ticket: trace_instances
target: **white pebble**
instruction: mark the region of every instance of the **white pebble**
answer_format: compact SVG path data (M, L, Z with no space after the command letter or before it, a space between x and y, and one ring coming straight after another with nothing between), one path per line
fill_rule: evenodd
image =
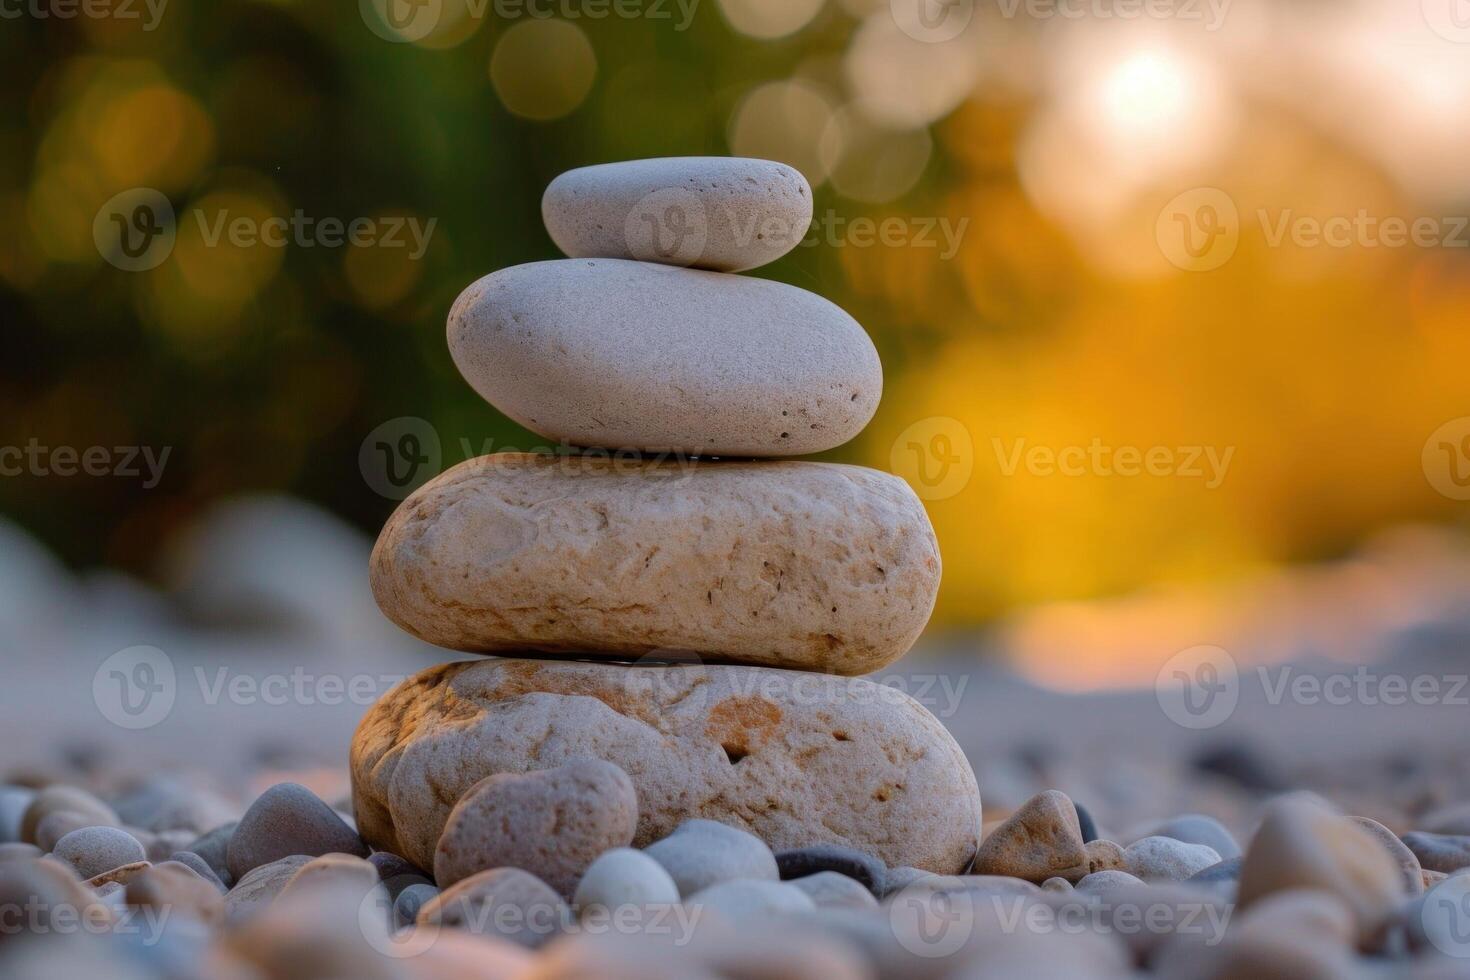
M722 882L746 879L779 881L779 871L772 851L757 837L739 829L708 820L690 820L681 825L673 834L649 846L644 853L662 866L676 884L681 895L686 897Z
M714 912L737 926L766 916L794 914L813 910L816 906L811 897L791 884L767 880L732 880L714 885L695 894L687 903L694 908Z
M661 864L643 852L627 847L606 851L589 866L575 890L574 904L582 914L594 907L613 910L627 906L642 907L677 904L680 896L678 885Z
M859 882L852 878L834 871L825 871L788 881L790 885L807 894L818 908L846 907L853 908L874 908L878 904L870 891Z
M1125 851L1129 872L1145 881L1182 881L1207 868L1219 863L1221 859L1218 852L1207 845L1186 843L1169 837L1153 836L1134 842Z

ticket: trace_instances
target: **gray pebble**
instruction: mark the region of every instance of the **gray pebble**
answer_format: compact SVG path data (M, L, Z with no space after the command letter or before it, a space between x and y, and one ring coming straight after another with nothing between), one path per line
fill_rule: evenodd
M885 864L880 859L854 849L831 844L821 844L778 852L775 857L781 880L790 880L807 877L826 871L835 872L856 880L874 894L880 894L884 888Z
M221 893L225 892L229 889L219 878L213 868L196 853L189 851L177 851L168 857L167 861L182 864L192 870L202 878L216 886Z
M1242 849L1231 833L1217 819L1201 814L1186 814L1169 819L1154 826L1146 836L1163 836L1191 844L1208 846L1216 851L1222 860L1240 856Z
M1125 851L1128 864L1127 870L1135 876L1146 881L1182 881L1207 868L1219 863L1222 858L1213 848L1199 844L1189 844L1171 837L1153 836L1132 843Z
M878 902L870 890L860 882L853 878L835 871L822 871L815 874L789 880L788 884L804 892L817 907L875 908Z
M35 791L25 787L8 785L0 785L0 844L22 842L22 823L27 809L35 796Z
M406 875L423 875L423 870L419 868L397 854L385 851L377 851L368 856L369 862L377 869L381 881L386 882L394 878Z
M1411 832L1402 836L1403 842L1415 855L1424 869L1443 872L1449 875L1470 867L1470 836Z
M423 882L409 885L401 890L395 898L393 911L396 925L402 927L413 924L417 919L422 908L437 897L440 893L439 889L430 883Z
M644 852L664 867L679 888L681 896L687 897L721 882L742 879L779 881L779 873L774 855L762 840L747 832L709 820L687 820L669 836L647 847Z
M0 845L0 863L17 860L28 860L41 857L44 853L37 845L19 842L7 842Z
M1120 887L1134 885L1144 885L1143 880L1127 872L1116 870L1104 870L1084 876L1075 886L1075 891L1093 895L1100 894Z
M1100 838L1095 820L1087 809L1081 804L1073 800L1073 804L1077 815L1079 828L1081 832L1084 843L1090 843Z
M229 843L237 826L237 822L232 821L214 828L198 837L183 849L196 854L212 868L218 878L228 886L232 885L236 878L228 870L227 852Z
M47 814L40 820L32 837L32 842L46 853L54 851L58 842L68 834L76 830L99 825L92 817L73 811L56 811ZM105 826L114 826L111 824L101 824Z
M560 934L572 919L569 907L553 889L530 873L518 868L500 868L481 872L458 882L421 907L418 923L465 929L478 934L503 938L532 949L538 948Z
M90 879L130 864L146 861L147 855L144 846L128 832L113 827L93 826L72 831L59 840L53 850L54 857L71 865L82 878Z
M924 878L937 876L932 872L909 866L900 866L887 869L884 876L882 898L886 898L898 892Z
M331 853L341 853L367 858L369 850L359 836L323 801L305 787L291 783L282 783L270 788L253 803L241 819L230 840L227 851L227 863L230 873L239 878L255 868L291 855L319 856Z
M22 817L20 840L40 844L35 834L42 820L51 812L68 811L81 815L85 820L84 826L117 826L120 822L116 813L105 803L92 794L78 787L55 783L38 791L27 807Z
M1224 882L1239 882L1244 857L1236 857L1219 862L1196 873L1188 881L1196 883L1209 884Z
M714 912L737 926L767 917L797 914L815 909L815 903L807 893L790 883L770 880L742 879L723 881L699 892L687 900L686 904L694 908Z
M225 913L228 923L239 923L267 907L300 868L310 861L309 857L302 855L293 855L258 867L243 875L225 897Z

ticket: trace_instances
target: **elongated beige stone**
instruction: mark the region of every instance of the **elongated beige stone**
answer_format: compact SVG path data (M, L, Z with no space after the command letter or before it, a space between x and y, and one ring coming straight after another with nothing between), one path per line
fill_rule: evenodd
M554 242L567 256L622 258L730 272L753 268L776 260L800 243L809 232L813 211L812 191L806 179L792 167L768 160L718 157L680 157L624 161L580 168L562 174L549 184L542 201L543 220Z
M981 805L975 778L962 752L942 725L923 706L899 691L858 678L735 666L630 666L567 662L490 659L431 667L393 689L367 713L352 742L351 763L357 824L366 841L429 868L451 808L468 789L491 774L556 768L576 759L605 759L626 771L638 793L638 821L633 846L645 847L693 817L715 820L749 831L777 850L831 842L873 854L891 865L908 865L944 874L958 873L973 859L980 829Z
M419 489L391 516L373 552L371 581L376 599L387 617L428 642L461 651L580 653L590 657L631 659L657 651L691 651L704 659L862 674L900 658L917 639L933 608L941 573L937 543L922 505L903 480L868 468L811 462L661 462L633 459L498 454L464 462Z
M814 293L773 281L613 259L582 259L532 263L498 271L469 286L452 306L447 327L448 348L461 374L478 393L511 418L549 440L582 446L721 456L795 456L829 450L855 437L872 417L881 397L882 369L868 335L845 311Z

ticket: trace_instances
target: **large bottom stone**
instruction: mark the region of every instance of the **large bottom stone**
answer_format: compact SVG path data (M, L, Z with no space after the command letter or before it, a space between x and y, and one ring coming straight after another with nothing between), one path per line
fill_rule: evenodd
M837 843L876 855L892 866L908 865L944 874L963 872L976 850L981 824L981 802L972 769L949 733L923 706L899 691L861 679L742 666L633 666L571 662L496 659L432 667L398 686L371 708L354 737L351 760L357 826L365 841L429 868L448 814L463 793L489 774L555 768L575 759L602 758L626 770L637 788L639 817L634 845L642 847L667 835L686 819L703 817L747 829L779 851L819 843Z

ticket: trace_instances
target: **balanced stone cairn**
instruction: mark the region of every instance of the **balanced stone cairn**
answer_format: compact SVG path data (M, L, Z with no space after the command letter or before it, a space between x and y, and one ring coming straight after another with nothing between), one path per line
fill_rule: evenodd
M891 687L855 677L890 665L909 650L930 617L941 576L937 542L920 500L900 478L857 466L771 458L828 451L857 435L877 409L883 377L875 348L859 324L828 300L786 284L731 274L776 259L800 242L812 221L812 191L796 170L754 159L681 158L618 163L575 170L554 180L542 201L546 227L568 258L505 268L467 287L448 314L448 344L461 374L486 400L534 432L575 452L499 453L461 463L420 488L391 516L373 551L371 585L384 614L411 633L441 647L500 657L433 667L397 687L368 712L354 740L351 760L357 827L368 844L457 879L513 862L466 828L525 811L502 799L524 775L552 769L590 795L601 779L621 814L633 806L624 841L587 828L585 860L558 855L516 865L569 893L589 861L618 844L650 849L684 893L732 878L778 877L770 852L823 846L830 861L963 873L978 849L982 808L972 768L948 732L922 705ZM680 849L737 853L731 834L757 838L766 856L731 874L690 866ZM560 773L561 767L593 761L627 774L626 795L615 777ZM824 861L807 853L785 859L816 873Z

